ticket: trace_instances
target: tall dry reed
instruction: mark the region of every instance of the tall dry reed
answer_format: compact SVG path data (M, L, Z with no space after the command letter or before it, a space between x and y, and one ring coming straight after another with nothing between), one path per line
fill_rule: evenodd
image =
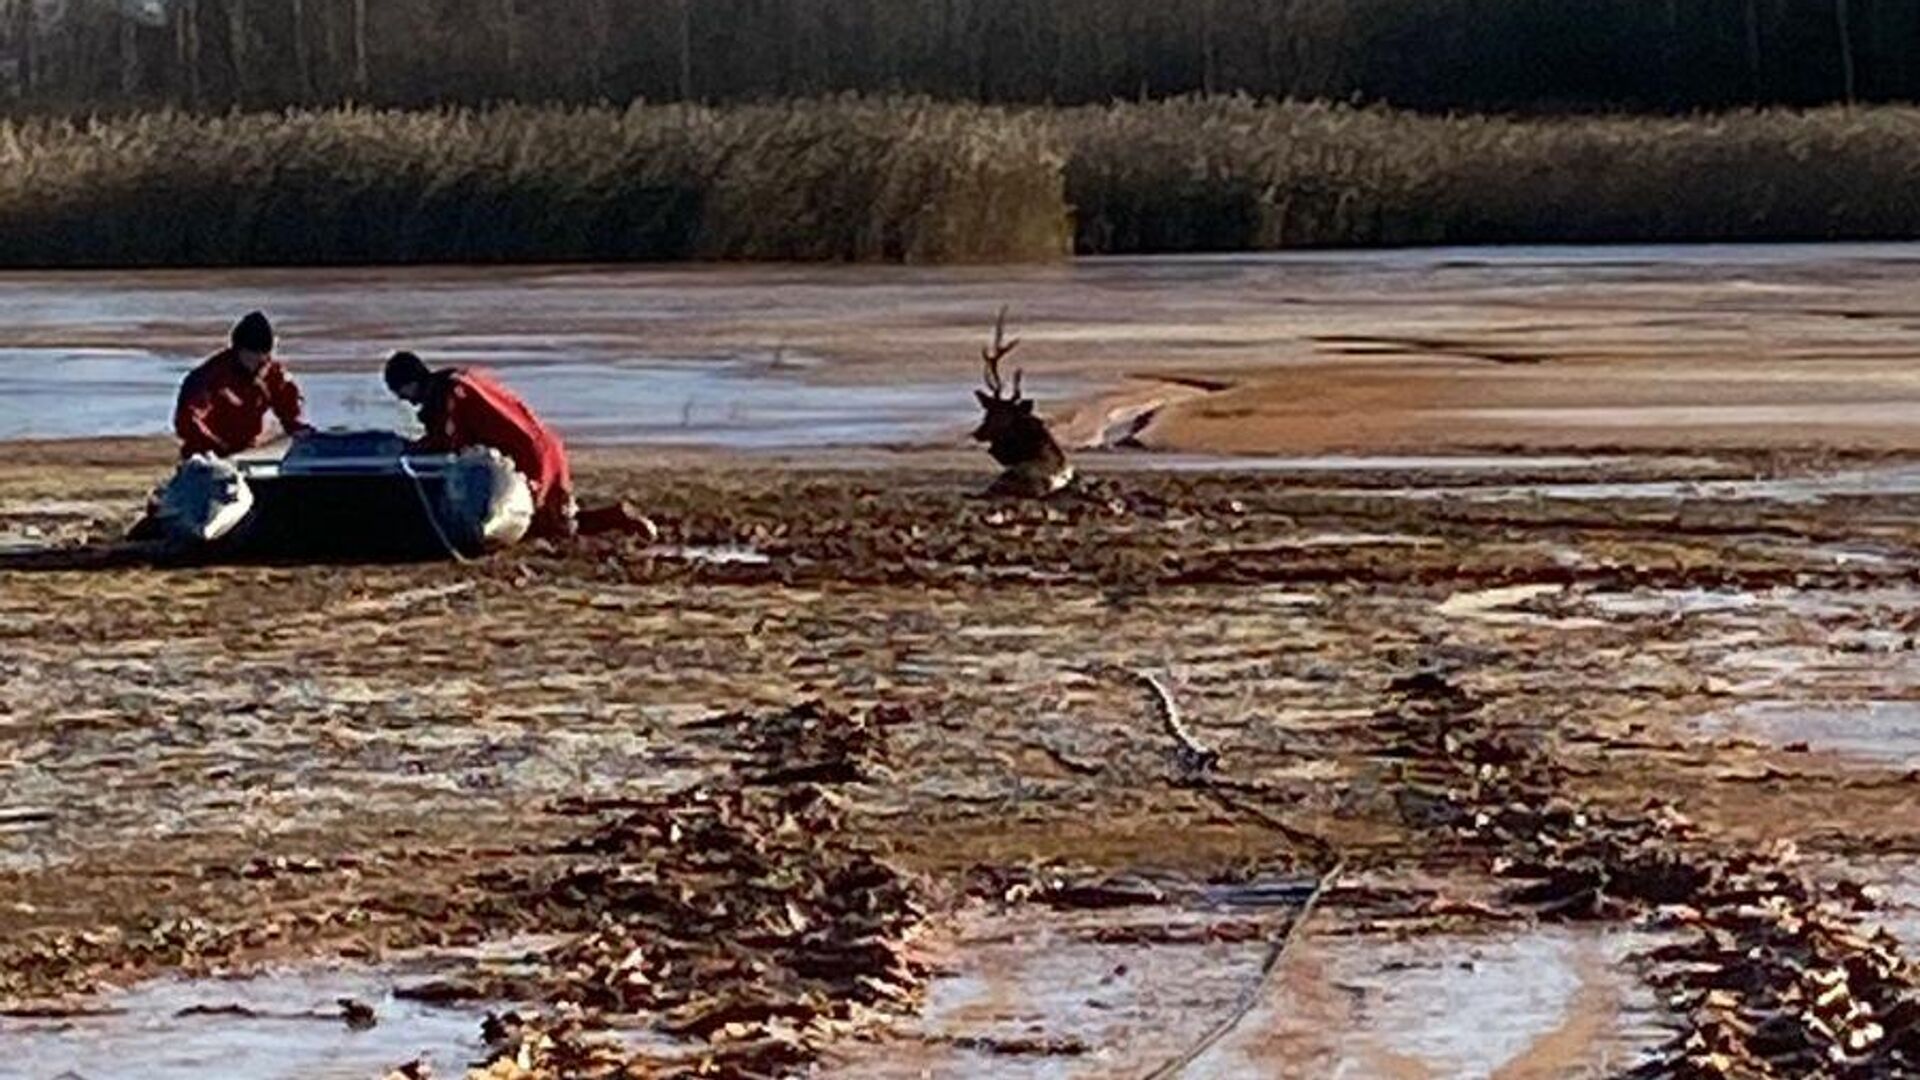
M1055 259L1064 255L1431 244L1906 238L1920 231L1920 110L1908 108L1735 113L1680 119L1438 117L1390 110L1214 97L1056 110L1012 110L905 99L830 99L772 105L393 111L339 110L199 118L174 112L82 123L0 122L0 266L43 266L466 261L747 259L933 262Z
M1312 104L1265 104L1242 98L1195 99L1070 110L1052 116L1068 159L1068 195L1077 212L1077 247L1087 252L1218 251L1335 246L1573 242L1808 240L1898 238L1920 235L1920 109L1887 107L1851 110L1741 112L1681 119L1437 117L1382 109Z
M200 118L173 112L110 120L0 124L0 265L137 265L457 261L750 259L933 262L1045 259L1062 256L1071 245L1061 169L1042 120L964 106L838 100L722 109L693 106L409 112L352 109Z

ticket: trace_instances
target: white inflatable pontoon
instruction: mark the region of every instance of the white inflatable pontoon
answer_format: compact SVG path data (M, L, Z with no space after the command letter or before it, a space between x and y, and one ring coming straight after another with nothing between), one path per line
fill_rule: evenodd
M424 558L480 555L518 543L533 524L534 504L529 484L508 459L491 449L477 448L454 455L409 455L405 437L387 432L317 432L297 436L282 457L223 460L204 455L184 462L157 495L154 513L163 535L177 548L238 555L337 558Z

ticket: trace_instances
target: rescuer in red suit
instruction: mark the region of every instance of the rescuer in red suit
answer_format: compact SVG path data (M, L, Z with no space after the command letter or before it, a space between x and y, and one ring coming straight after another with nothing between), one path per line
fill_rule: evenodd
M582 511L574 503L569 462L563 442L519 397L485 372L461 368L431 369L413 352L398 352L388 360L385 371L386 386L399 397L417 406L426 434L413 448L427 452L458 452L474 446L490 447L510 459L530 484L537 509L531 536L550 539L593 534L621 534L651 542L659 537L655 525L624 502Z
M551 538L573 535L575 514L570 469L564 443L519 397L484 371L461 368L430 369L414 352L399 352L389 359L385 373L386 384L395 395L417 406L426 435L413 446L418 451L452 453L478 446L492 448L511 460L530 485L536 509L531 535Z
M264 436L266 415L271 412L290 436L310 429L304 420L302 395L297 385L272 354L275 343L274 330L265 315L256 311L243 317L232 329L229 347L211 356L187 375L181 386L174 415L174 428L179 440L182 461L203 453L226 458L258 446Z

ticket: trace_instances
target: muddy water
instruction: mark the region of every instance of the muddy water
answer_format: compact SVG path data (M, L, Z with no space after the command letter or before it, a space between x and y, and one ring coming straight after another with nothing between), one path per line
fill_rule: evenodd
M480 1036L485 1009L432 1007L394 997L397 976L364 969L312 969L247 979L161 980L93 1002L91 1015L43 1019L0 1018L0 1077L33 1080L70 1076L101 1080L189 1080L218 1076L273 1080L365 1080L424 1056L440 1075L459 1075L466 1065L484 1056ZM343 997L373 1009L372 1027L352 1028L343 1019Z
M1346 938L1318 940L1298 954L1273 994L1247 1020L1239 1034L1196 1063L1192 1075L1214 1078L1288 1073L1332 1077L1416 1076L1478 1078L1500 1075L1607 1076L1625 1072L1672 1035L1672 1024L1653 992L1633 976L1632 957L1655 942L1630 933L1542 928L1482 937L1444 936L1398 941Z
M1920 496L1920 468L1910 465L1890 465L1868 469L1854 469L1827 474L1751 481L1699 480L1616 482L1577 482L1463 487L1441 485L1361 492L1366 495L1439 500L1469 499L1478 502L1508 502L1547 499L1593 502L1603 501L1640 502L1761 502L1808 506L1839 498Z
M1305 935L1268 981L1260 975L1268 948L1257 929L1300 900L1299 888L1282 884L1250 903L1246 896L1108 912L1031 912L969 919L956 960L930 988L924 1011L895 1040L837 1063L834 1074L864 1078L986 1076L1040 1079L1146 1075L1189 1054L1250 993L1257 995L1250 1012L1179 1075L1221 1080L1249 1076L1378 1077L1382 1076L1613 1075L1630 1067L1672 1035L1672 1019L1634 971L1634 957L1658 942L1634 932L1541 928L1481 935L1397 936L1317 932Z
M273 313L322 425L392 425L405 419L377 382L378 358L409 346L438 361L498 366L573 438L754 447L953 440L969 423L979 341L997 306L1011 303L1032 391L1055 406L1135 376L1180 373L1286 381L1291 370L1446 373L1472 392L1429 402L1420 439L1457 442L1535 424L1667 439L1675 425L1757 427L1850 424L1904 430L1920 386L1910 375L1920 298L1911 288L1920 245L1510 249L1092 260L1057 267L920 269L852 267L452 268L0 275L0 438L162 433L173 388L187 365L216 346L235 315L258 306ZM1518 382L1530 363L1648 361L1623 385L1581 377L1576 401L1501 390ZM1293 428L1329 427L1298 437L1343 446L1393 434L1313 414L1251 441L1288 442ZM1793 361L1759 379L1728 378L1723 361ZM1759 401L1754 387L1772 380L1783 392ZM1226 415L1201 402L1195 416L1206 423ZM1635 382L1669 388L1625 393Z
M1865 700L1850 702L1814 702L1777 700L1747 702L1728 712L1703 719L1701 729L1710 734L1747 736L1777 746L1803 746L1810 750L1832 752L1864 762L1904 768L1920 767L1920 701L1894 700Z

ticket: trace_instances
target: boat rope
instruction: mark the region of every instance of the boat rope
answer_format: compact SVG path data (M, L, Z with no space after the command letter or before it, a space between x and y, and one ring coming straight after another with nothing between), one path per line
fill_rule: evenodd
M403 454L398 459L401 472L409 481L419 501L422 510L434 534L447 556L457 563L466 563L468 559L449 538L442 525L420 477L414 469L411 460Z
M1289 825L1259 807L1244 805L1224 791L1215 772L1221 754L1201 742L1182 720L1173 692L1164 681L1154 675L1107 662L1095 662L1076 669L1087 676L1114 675L1147 689L1156 715L1176 745L1175 762L1184 785L1209 797L1229 812L1244 813L1292 840L1310 847L1331 866L1320 874L1307 898L1282 931L1272 935L1257 978L1245 988L1233 1008L1190 1047L1146 1074L1143 1080L1167 1080L1180 1076L1241 1024L1269 994L1272 983L1324 897L1345 872L1346 862L1329 840Z
M1182 1075L1191 1065L1215 1046L1239 1025L1267 996L1275 975L1312 916L1322 898L1344 872L1345 864L1342 860L1323 874L1299 911L1293 917L1284 933L1275 937L1270 944L1257 979L1244 991L1234 1009L1213 1026L1199 1042L1146 1075L1145 1080L1165 1080Z

